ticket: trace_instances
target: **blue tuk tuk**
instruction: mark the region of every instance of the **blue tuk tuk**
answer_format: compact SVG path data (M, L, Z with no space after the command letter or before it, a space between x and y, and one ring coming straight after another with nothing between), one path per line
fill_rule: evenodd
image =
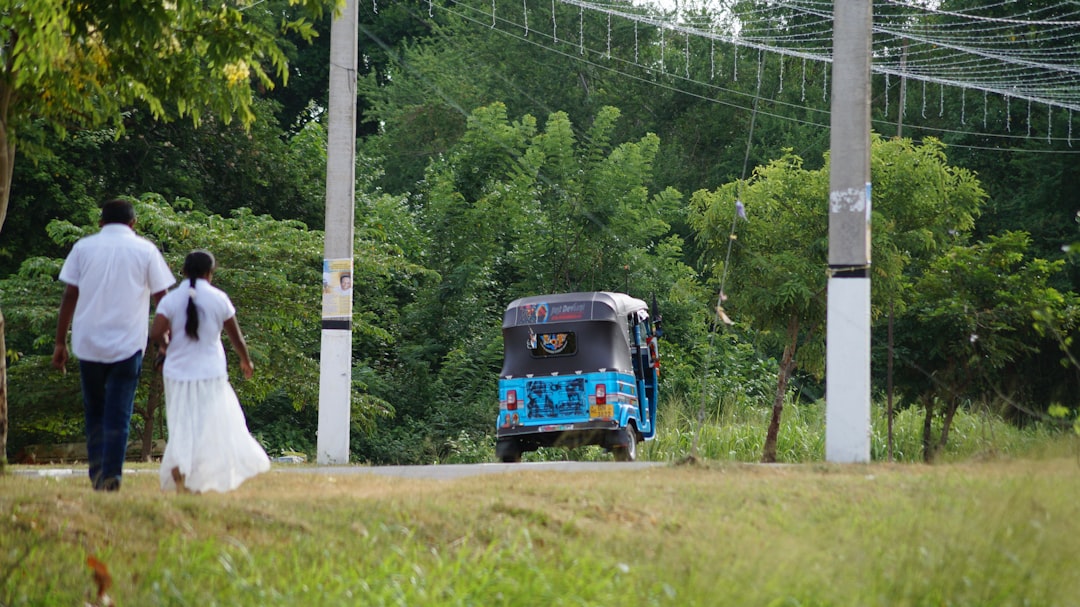
M619 461L634 461L638 442L655 437L657 402L659 320L654 322L646 302L619 292L578 292L525 297L511 302L506 309L502 327L504 342L504 362L498 383L499 403L496 455L501 462L519 462L523 453L543 447L560 446L601 445Z

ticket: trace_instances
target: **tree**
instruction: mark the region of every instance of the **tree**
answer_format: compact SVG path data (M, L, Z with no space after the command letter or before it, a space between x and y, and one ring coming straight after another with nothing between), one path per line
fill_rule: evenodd
M634 77L628 78L592 53L584 57L579 46L579 29L589 40L609 39L612 56L634 56L636 48L644 65L656 57L656 28L637 28L630 20L616 19L610 22L603 15L564 3L531 2L525 9L530 31L525 37L513 21L523 14L522 3L506 0L495 3L461 3L438 9L431 20L432 34L417 41L396 46L386 74L371 74L360 84L361 101L368 105L364 120L379 125L379 132L364 142L371 153L386 159L387 175L380 185L394 192L411 191L430 160L447 151L466 131L466 123L473 109L502 102L511 116L545 116L564 111L573 125L586 125L606 106L619 106L625 116L614 134L621 142L638 139L648 133L665 133L657 124L683 109L670 104L672 93L652 85L657 76L645 68L623 66ZM469 13L492 13L519 16L490 28L491 21L479 22ZM426 19L427 8L418 13Z
M1062 269L1064 262L1025 258L1031 237L1021 232L1007 232L970 246L955 246L933 261L926 273L919 277L907 315L902 321L901 344L918 352L917 363L907 375L905 386L915 394L925 410L923 433L924 461L931 462L936 451L946 445L953 418L961 403L967 400L992 400L1006 395L1016 383L1016 369L1023 359L1035 355L1044 347L1054 348L1054 342L1041 337L1037 323L1068 329L1076 324L1075 295L1065 296L1049 285L1053 275ZM940 437L935 445L932 439L932 422L939 410L942 418Z
M1030 255L1052 261L1064 258L1060 246L1072 239L1076 209L1074 193L1080 184L1072 132L1073 113L1065 108L1025 102L1006 93L979 94L978 90L955 86L923 85L921 95L915 81L908 81L908 111L913 118L921 97L922 116L904 123L904 134L917 139L927 134L938 134L950 148L950 162L979 174L982 186L989 194L974 234L980 240L1009 231L1023 231L1031 234ZM995 22L996 40L1007 41L1011 57L1046 55L1059 44L1056 36L1033 35L1033 25L1060 13L1055 0L1032 0L1023 4L1023 17L1018 19L1018 3L991 4L977 0L946 0L933 12L918 11L921 22L913 22L912 35L920 29L949 28L968 19L965 12L976 11L980 19ZM1064 291L1080 288L1080 265L1073 259L1053 279L1055 288ZM875 120L896 122L900 109L894 89L888 116L881 116L885 94L875 100ZM880 75L874 85L875 91L883 90L886 78ZM919 62L934 62L934 57L922 56ZM891 88L899 88L894 75ZM904 46L900 43L893 46L898 50Z
M240 401L250 406L273 398L300 409L317 403L320 311L320 290L323 235L294 220L278 220L240 208L228 218L180 208L191 207L190 200L168 200L151 193L136 202L139 231L161 245L171 268L179 269L188 251L203 247L213 252L220 266L213 279L234 301L257 372L252 379L234 384ZM17 409L28 413L26 421L20 420L23 444L34 432L65 436L72 419L80 419L78 377L60 377L50 372L48 351L61 286L56 280L62 259L34 258L27 260L17 274L0 282L0 294L5 304L20 302L12 313L12 337L20 358L11 368L23 393L12 397ZM379 337L393 335L393 318L376 318L372 309L393 308L377 295L360 303L358 329L367 347L359 364L373 366L393 348L392 343L378 343ZM371 284L386 274L410 274L413 269L399 262L364 230L359 241L364 253L355 273L358 282ZM352 421L356 430L369 429L374 418L392 407L357 381ZM161 403L160 386L146 380L136 402L143 422L143 445L148 449ZM96 220L87 215L81 226L68 221L54 221L47 230L59 244L69 244L96 229ZM143 374L153 375L149 352ZM40 407L41 402L55 403L56 407ZM237 365L229 350L231 366Z
M621 144L614 139L620 111L603 107L580 136L566 113L553 112L541 126L531 114L512 120L505 105L497 103L474 110L461 140L428 168L423 190L415 198L417 224L427 239L423 262L437 277L418 291L416 301L403 312L403 375L400 393L410 395L397 409L396 427L415 422L436 450L463 430L477 432L490 428L494 383L501 361L501 320L506 304L518 296L548 292L586 290L627 290L646 298L654 292L662 301L675 284L693 273L682 262L678 240L670 238L668 219L678 214L679 193L667 190L652 194L649 188L659 140L651 135Z
M804 348L821 350L825 305L825 282L823 274L827 250L827 215L824 203L829 181L826 172L804 170L798 156L788 155L754 171L749 182L727 184L715 192L698 191L691 200L694 215L691 221L707 249L719 257L718 272L729 271L730 281L722 286L720 298L733 317L769 336L783 348L769 429L766 437L762 462L776 461L776 441L788 383L797 365L796 354L802 340ZM737 200L747 209L747 222L737 225L738 235L732 232ZM821 356L806 355L801 365L808 371L821 373ZM737 238L738 247L727 268L722 267L725 253L732 238Z
M749 181L730 183L713 192L699 191L691 199L691 222L704 249L714 261L714 274L727 277L721 295L725 316L783 348L776 391L762 458L766 462L775 461L777 436L789 379L798 367L818 377L824 372L824 328L826 301L828 164L821 170L805 170L800 157L789 154L755 170ZM872 313L876 319L889 301L902 309L909 292L907 273L920 271L956 236L970 231L984 194L971 173L948 166L942 145L932 139L917 145L906 139L886 140L875 137L872 143L873 220ZM737 201L743 205L748 221L735 223ZM733 252L729 261L725 253L730 245Z
M180 198L193 201L197 208L208 213L226 215L233 209L244 205L257 215L269 214L278 219L299 219L314 229L322 229L325 198L325 151L317 152L312 145L326 145L321 138L322 125L313 120L288 132L278 126L276 102L255 98L252 109L257 119L248 128L236 121L226 124L216 116L205 117L196 127L187 121L159 122L144 109L127 109L124 134L118 137L114 128L84 129L62 137L47 131L33 162L21 162L16 165L12 188L18 194L11 199L4 241L6 258L0 261L0 272L16 270L22 259L37 255L62 255L41 231L51 219L82 216L81 207L95 208L99 201L123 193L155 192L169 200Z
M209 5L189 0L130 3L76 3L65 0L28 0L0 9L0 175L0 230L6 217L17 146L38 122L57 130L108 124L123 129L123 109L140 103L160 120L187 117L198 123L204 114L221 115L227 121L236 114L245 125L255 117L251 110L255 87L273 88L275 76L283 80L287 75L287 62L278 40L278 31L294 31L308 38L314 31L303 18L287 22L256 9L250 13L241 6ZM0 362L0 469L6 464L7 411L6 362ZM325 7L323 0L296 0L310 16L319 16ZM0 314L0 351L5 351L3 318Z
M679 194L669 190L650 196L648 185L658 145L655 135L617 145L610 140L620 113L614 108L603 108L579 140L566 113L554 112L541 130L530 114L511 122L505 105L498 103L475 110L470 118L468 131L453 150L429 168L419 218L431 238L430 266L442 276L432 330L437 335L460 335L478 319L498 315L513 294L563 291L626 288L626 265L638 258L648 267L646 256L669 230L667 219L675 216Z

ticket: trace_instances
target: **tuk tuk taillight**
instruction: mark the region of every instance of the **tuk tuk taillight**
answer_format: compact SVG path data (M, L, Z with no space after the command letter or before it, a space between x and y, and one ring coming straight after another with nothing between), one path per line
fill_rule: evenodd
M595 394L596 398L596 404L601 405L606 403L606 384L601 383L596 386Z
M507 392L506 401L506 409L512 411L517 409L517 395L515 390L511 390Z

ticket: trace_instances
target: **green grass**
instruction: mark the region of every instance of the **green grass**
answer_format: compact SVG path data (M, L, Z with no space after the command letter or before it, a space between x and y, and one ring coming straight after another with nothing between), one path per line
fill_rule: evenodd
M702 404L677 398L664 400L658 416L656 438L640 444L638 458L651 461L676 462L692 456L709 461L750 463L761 461L766 432L771 416L771 406L737 397L706 410L703 421L698 422ZM946 447L935 452L934 461L945 462L997 455L1022 456L1072 430L1068 424L1052 418L1022 430L994 415L962 409L956 413ZM783 409L777 447L777 461L785 463L810 463L824 460L825 406L823 402L795 404L788 402ZM922 408L907 408L896 413L894 420L892 462L923 462L922 437L924 416ZM451 455L442 463L477 463L494 461L494 440L492 436L474 437L463 434L449 446ZM599 446L572 448L547 448L524 454L524 461L570 460L575 461L610 461L613 457ZM888 436L884 405L872 403L871 461L888 461ZM941 419L935 417L932 436L935 443L939 439Z
M639 446L640 458L656 461L678 461L691 455L711 461L756 462L761 460L766 432L772 413L771 402L768 406L742 398L734 398L705 409L704 421L700 422L701 404L676 398L667 400L659 411L656 438ZM1021 430L994 415L961 410L956 413L945 448L935 454L935 461L948 462L995 455L1024 455L1071 429L1053 419ZM823 402L796 405L789 402L784 406L777 442L777 461L789 464L824 461L825 407ZM895 413L893 427L893 461L913 463L923 461L922 440L924 417L922 408L908 408ZM871 461L888 461L888 427L882 403L873 403L871 410ZM939 438L942 420L935 417L932 436L935 443Z
M153 466L133 466L119 494L95 494L82 476L32 478L17 474L0 478L0 605L80 605L91 597L93 585L86 558L93 554L109 566L115 584L109 593L120 606L189 605L544 606L890 605L1073 605L1080 594L1080 469L1073 437L1043 443L1041 455L1022 458L995 455L937 465L907 464L832 465L821 463L764 466L715 461L631 471L565 473L528 470L443 481L398 479L366 474L321 475L271 471L229 494L181 495L160 493Z

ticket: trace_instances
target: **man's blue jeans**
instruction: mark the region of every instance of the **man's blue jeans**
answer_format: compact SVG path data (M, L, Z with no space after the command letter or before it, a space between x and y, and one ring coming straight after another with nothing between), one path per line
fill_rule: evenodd
M103 363L80 360L80 371L85 417L89 471L89 475L95 490L117 490L119 486L127 449L130 421L141 370L143 354L139 351L129 358L115 363Z

